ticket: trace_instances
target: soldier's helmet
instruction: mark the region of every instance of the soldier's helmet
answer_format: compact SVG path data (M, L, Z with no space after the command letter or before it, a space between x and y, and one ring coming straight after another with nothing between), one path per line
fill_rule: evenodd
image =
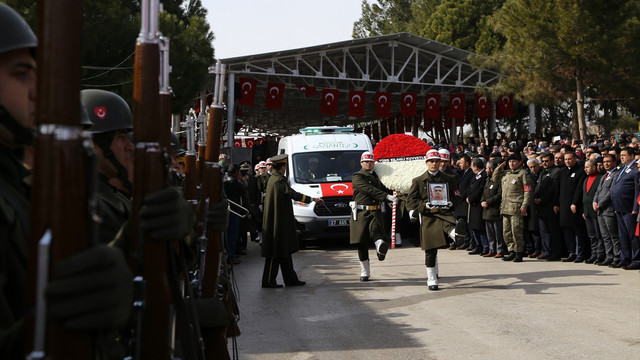
M132 113L126 101L118 95L108 91L97 89L86 89L81 91L81 102L86 109L93 124L88 130L90 133L102 133L120 130L129 130L133 128Z
M362 153L360 161L363 162L375 162L374 154L368 151L367 151L363 153Z
M450 152L446 149L443 148L438 150L441 160L446 161L448 162L450 159Z
M0 54L19 49L29 48L34 56L37 45L37 38L25 20L14 10L10 7L0 2Z
M431 149L426 153L425 160L439 160L441 159L440 154L438 151L439 150Z
M185 149L182 148L178 137L175 133L171 132L170 135L170 147L169 152L172 153L177 153L179 157L181 154L185 153Z

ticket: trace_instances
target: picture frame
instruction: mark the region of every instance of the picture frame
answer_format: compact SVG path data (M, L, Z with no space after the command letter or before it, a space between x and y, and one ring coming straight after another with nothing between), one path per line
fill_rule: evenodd
M447 206L449 201L448 196L449 195L448 188L448 183L429 183L429 199L431 206Z

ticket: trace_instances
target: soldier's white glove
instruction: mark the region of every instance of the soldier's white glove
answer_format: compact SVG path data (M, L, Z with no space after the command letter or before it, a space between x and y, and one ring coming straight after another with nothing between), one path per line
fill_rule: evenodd
M387 195L386 199L390 202L394 203L392 204L397 204L398 202L398 197L394 195Z
M431 202L427 202L426 204L425 202L425 208L428 210L434 209L433 208L430 203Z
M411 210L409 211L410 221L413 223L417 222L419 214L416 210Z

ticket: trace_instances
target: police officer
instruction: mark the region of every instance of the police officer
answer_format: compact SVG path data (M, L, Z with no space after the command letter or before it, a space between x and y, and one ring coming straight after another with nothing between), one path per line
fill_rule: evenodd
M319 204L325 203L322 198L314 198L298 193L290 187L285 177L288 154L281 154L271 158L273 170L267 186L264 208L263 227L263 244L261 248L261 255L266 259L262 279L262 288L281 288L282 285L275 283L279 268L281 268L285 286L299 286L304 285L305 281L300 281L294 269L291 254L299 250L299 244L296 233L295 220L293 213L292 200L307 203L315 202Z
M514 153L508 157L508 165L510 170L506 171L502 179L502 198L501 211L503 222L503 235L509 254L502 259L505 261L523 262L524 240L524 222L523 217L527 215L527 209L531 202L531 196L533 182L525 169L521 167L522 163L522 159L520 153Z
M429 290L438 290L437 257L437 249L447 244L447 237L455 240L455 232L456 220L452 210L453 204L451 200L456 189L455 178L439 170L441 159L437 150L429 150L426 155L426 161L427 171L422 175L413 179L408 196L408 205L412 218L421 218L421 249L425 251L425 263L427 271L427 284ZM434 198L431 188L442 187L442 183L447 185L447 204L439 206L431 202Z
M358 256L361 268L360 281L368 281L370 276L369 249L370 242L374 241L379 261L384 261L389 245L384 241L386 233L382 211L382 202L386 200L397 203L398 199L396 195L391 195L392 191L386 188L382 183L374 170L375 164L374 154L367 151L361 155L361 170L352 175L353 200L350 204L352 211L352 218L350 222L350 243L358 245Z
M28 245L30 216L29 187L23 180L28 173L22 164L19 155L30 141L31 135L34 130L36 89L35 71L36 63L33 57L37 43L35 36L25 21L12 9L0 2L0 261L0 313L0 352L3 358L16 359L25 357L25 317L29 311L27 307L27 264L37 260L28 258ZM119 328L128 320L131 301L131 274L120 250L103 246L97 246L76 254L58 263L53 270L54 280L49 283L45 291L47 296L48 314L64 328L83 331L111 330ZM105 299L99 305L96 299Z

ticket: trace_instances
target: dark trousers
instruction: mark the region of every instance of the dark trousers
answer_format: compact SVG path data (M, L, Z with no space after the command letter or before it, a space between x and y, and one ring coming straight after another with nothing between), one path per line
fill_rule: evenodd
M457 217L456 222L456 245L459 246L463 245L467 248L470 244L471 240L467 222L466 217Z
M591 251L591 258L595 258L603 260L605 259L605 252L603 239L600 230L598 223L597 218L593 217L586 217L585 221L589 243Z
M617 220L615 213L611 216L602 214L599 214L597 218L598 220L600 230L603 240L606 257L606 260L611 260L618 263L620 259L620 244Z
M561 255L562 248L561 244L562 238L558 224L558 219L555 215L550 217L539 217L540 234L542 242L542 253L552 258L559 258Z
M240 217L234 214L229 214L229 223L226 234L226 244L228 255L228 259L233 260L236 256L237 251L239 243Z
M289 284L294 283L299 281L297 274L294 269L291 255L287 256L278 258L271 258L269 257L265 258L265 262L262 279L262 285L276 285L276 278L278 274L278 270L281 269L282 271L282 276L285 284Z
M502 220L485 220L486 231L489 245L489 251L495 253L499 253L504 254L506 250L503 237L503 229Z
M431 249L425 250L425 263L426 267L435 267L436 265L437 255L438 249L435 248Z
M562 227L565 243L569 256L573 254L579 257L583 257L587 256L590 251L586 251L585 247L583 243L583 233L581 230L580 225L574 227ZM585 224L582 222L582 227Z
M634 265L632 266L640 265L640 244L638 239L635 235L636 217L637 215L630 213L618 213L617 211L618 229L620 244L620 263L626 265Z
M471 237L474 248L476 248L480 247L484 253L488 253L489 251L489 244L485 230L481 230L473 229L474 230L470 230L471 234Z

